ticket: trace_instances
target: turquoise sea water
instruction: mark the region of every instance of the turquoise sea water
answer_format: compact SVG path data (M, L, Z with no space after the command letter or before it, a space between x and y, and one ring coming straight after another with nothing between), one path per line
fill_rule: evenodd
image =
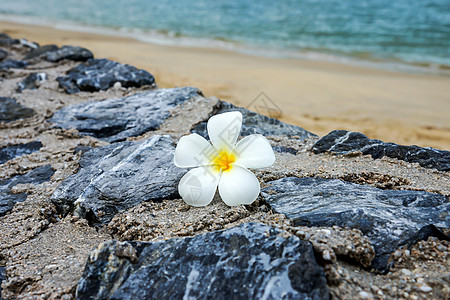
M192 39L193 43L200 40L207 44L248 48L262 55L266 54L284 56L312 56L316 54L326 57L355 58L371 61L394 62L419 65L436 69L448 69L450 65L450 0L281 0L277 1L261 0L218 0L214 1L202 0L191 1L187 0L98 0L0 0L0 15L11 17L17 16L28 17L38 20L53 22L61 21L88 26L97 26L118 29L122 32L137 32L150 36L155 33L168 39Z

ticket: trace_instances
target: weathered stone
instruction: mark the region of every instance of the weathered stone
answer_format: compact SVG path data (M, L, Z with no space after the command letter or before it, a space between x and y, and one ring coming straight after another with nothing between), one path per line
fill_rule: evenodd
M4 266L0 266L0 298L1 300L2 286L1 288L2 284L2 280L3 282L6 278L5 277L5 268Z
M46 181L50 180L55 171L50 165L40 167L36 168L29 172L23 175L18 175L9 179L4 180L0 181L0 216L4 215L14 207L15 203L24 201L27 197L27 193L12 193L11 189L18 184L25 184L29 183L34 184L40 184Z
M1 61L7 57L8 56L8 52L4 50L0 49L0 61Z
M48 51L46 54L46 60L52 62L57 62L64 59L67 59L75 61L86 61L89 59L93 58L93 55L91 51L85 48L80 47L68 46L62 46L61 48L54 51Z
M289 137L297 136L301 140L316 136L300 127L282 122L276 119L265 116L248 110L242 107L238 107L226 102L219 101L214 114L218 114L230 111L240 111L243 116L243 122L241 132L241 136L246 136L252 134L261 134L266 136L271 135L285 135ZM192 131L208 139L207 129L206 126L207 120L196 125Z
M15 101L14 99L6 97L0 97L0 122L10 122L19 119L27 118L32 116L36 113L30 108L25 107Z
M67 300L72 299L78 282L83 272L86 260L92 250L100 243L111 239L106 231L98 228L89 227L85 220L80 220L70 217L50 223L53 218L46 216L50 219L40 221L46 225L33 236L26 239L22 236L24 240L15 244L12 251L14 255L8 255L6 260L7 278L3 283L3 296L7 299L56 299ZM28 227L27 233L33 230L36 222L35 215L30 214L28 220L17 219L17 224L11 224L19 227L16 233L20 234L21 227ZM47 207L41 207L38 214L41 219L44 214L55 212L46 210ZM2 253L10 252L7 250Z
M450 201L443 195L419 191L400 190L383 190L368 186L359 185L338 180L331 180L316 178L300 178L289 177L270 182L268 186L262 190L262 194L266 201L277 213L281 213L294 220L295 224L299 226L338 226L359 229L368 237L373 244L376 252L376 256L371 265L378 269L386 269L390 254L403 245L410 246L421 239L425 239L431 234L440 234L436 228L450 228Z
M81 134L91 136L111 142L122 141L128 137L140 135L148 131L156 130L170 115L170 110L182 103L194 97L198 97L201 93L198 89L190 87L185 88L165 89L152 90L123 98L111 99L95 102L86 102L66 107L56 112L50 121L56 123L57 126L63 128L76 128Z
M92 224L109 222L115 214L130 208L143 201L156 201L164 199L172 199L178 197L177 184L186 171L177 167L173 164L174 146L171 137L156 135L147 140L136 142L123 142L93 149L84 153L80 161L80 171L65 180L52 195L51 200L64 215L72 211L77 215L85 218Z
M39 88L41 82L46 81L47 77L46 73L42 72L38 73L32 73L19 83L17 88L17 92L21 92L25 89L34 89Z
M91 253L83 275L78 285L76 297L80 299L191 299L318 299L329 299L329 294L323 269L317 264L311 244L280 230L258 223L247 223L236 227L222 231L211 232L191 237L151 243L145 242L125 242L109 241L102 244Z
M25 59L27 60L35 58L48 53L51 52L57 51L58 50L58 46L51 44L47 45L44 45L37 48L29 51L24 58Z
M8 35L4 33L0 33L0 46L9 46L17 44L20 44L20 40L18 39L14 39L12 38Z
M8 59L1 62L0 63L0 70L7 70L13 68L21 69L26 67L28 64L27 62L18 60L17 60Z
M291 147L277 146L272 146L273 151L275 151L279 153L289 153L295 155L298 153L298 150L295 149Z
M408 162L417 163L426 168L434 168L441 171L450 171L450 151L439 150L427 147L427 148L416 146L405 146L392 143L386 143L379 140L371 139L359 132L351 132L343 130L336 130L331 132L317 141L313 148L314 153L318 153L329 152L337 154L347 154L356 152L360 152L364 155L371 155L375 160L384 156L401 160Z
M0 148L0 164L2 164L9 160L13 159L13 158L32 153L39 150L42 146L42 142L38 141L34 141L29 143L9 146L8 147Z
M71 94L83 91L93 92L102 90L106 90L112 87L116 82L120 83L122 87L130 87L153 86L155 85L155 81L153 75L146 71L129 65L123 64L106 59L89 59L86 63L80 64L69 71L66 76L57 78L60 85L67 93Z

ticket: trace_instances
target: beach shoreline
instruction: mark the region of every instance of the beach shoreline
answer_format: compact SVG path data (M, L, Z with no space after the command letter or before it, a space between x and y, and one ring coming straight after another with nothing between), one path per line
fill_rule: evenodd
M159 87L194 86L202 90L205 96L214 96L237 105L250 108L264 114L271 113L265 110L264 103L272 103L278 113L279 119L302 127L321 136L335 129L344 129L362 132L371 138L408 145L414 144L449 150L450 144L450 78L445 76L407 73L343 64L335 62L274 58L254 56L222 49L159 45L148 43L131 38L94 33L65 30L44 26L0 21L0 31L17 38L23 38L43 44L71 45L80 46L90 49L97 58L107 58L132 65L146 70L153 74ZM267 96L262 100L257 97L263 92Z

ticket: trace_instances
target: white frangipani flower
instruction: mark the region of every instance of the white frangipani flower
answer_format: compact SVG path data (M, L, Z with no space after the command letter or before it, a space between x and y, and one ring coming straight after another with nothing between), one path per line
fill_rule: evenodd
M225 203L230 206L245 204L250 204L258 197L260 190L260 185L255 175L246 168L257 169L271 166L275 160L274 153L268 140L260 134L249 135L241 140L236 144L242 125L242 113L234 111L212 116L207 123L207 129L210 140L209 142L198 134L192 134L182 137L179 141L175 151L174 162L177 167L186 168L196 167L182 177L178 187L179 193L186 203L193 206L206 206L211 202L218 186L220 196Z

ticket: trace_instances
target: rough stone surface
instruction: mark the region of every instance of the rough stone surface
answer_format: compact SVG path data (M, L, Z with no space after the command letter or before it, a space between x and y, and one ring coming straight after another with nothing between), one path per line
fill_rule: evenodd
M232 299L329 299L329 294L323 269L317 264L311 244L280 230L258 223L247 223L240 226L225 230L198 235L192 238L174 239L163 242L146 243L142 242L123 242L111 241L101 244L91 255L77 289L77 299L90 299L125 299L129 298L156 299L195 299L199 298Z
M25 56L24 58L25 60L29 60L40 56L48 53L49 52L53 52L58 50L58 46L53 44L47 44L49 45L44 45L39 47L35 49L31 49Z
M0 164L2 164L11 159L24 155L32 153L39 150L43 145L42 142L38 141L34 141L29 143L10 146L8 147L0 148Z
M215 111L213 114L218 114L230 111L240 111L243 116L243 122L241 132L241 136L246 136L252 134L261 134L266 136L273 135L285 135L292 138L294 136L301 140L317 136L300 127L288 124L272 118L250 111L245 108L235 106L227 102L219 101ZM208 138L206 126L207 120L196 125L192 131L206 138Z
M111 142L121 141L128 137L137 136L149 131L156 130L170 115L170 111L178 105L194 97L198 97L201 92L195 88L188 87L184 88L162 89L148 91L123 98L111 99L102 101L82 103L66 107L56 112L50 121L56 123L57 127L68 128L76 128L81 134L88 135Z
M275 151L279 153L289 153L295 155L298 153L298 150L290 147L280 146L274 146L272 147L273 151Z
M2 281L6 280L5 279L4 275L5 273L5 268L4 266L0 266L0 299L2 298L1 295L2 289L1 284L2 286Z
M13 68L20 69L25 68L28 64L27 62L19 60L8 59L1 62L0 63L0 70L7 70Z
M229 207L221 199L217 193L216 196L208 206L195 208L188 206L182 199L168 200L157 202L143 202L124 212L116 215L107 226L114 239L122 241L138 240L143 241L162 241L176 237L192 236L207 232L231 228L243 223L258 222L287 231L297 236L301 239L312 243L315 251L319 255L327 256L326 263L336 262L338 257L365 267L370 266L375 255L375 251L368 239L357 229L343 229L337 226L329 227L290 226L294 223L284 215L271 212L263 201L256 201L250 206L237 206Z
M55 171L49 164L45 166L36 168L33 170L23 175L19 175L5 180L0 181L0 216L4 215L13 208L16 203L24 201L27 197L27 193L14 193L12 189L19 184L39 184L46 181L50 180Z
M20 40L18 39L11 38L10 36L4 33L0 33L0 45L3 46L9 46L17 44L20 44Z
M174 146L171 137L158 135L141 142L127 142L117 143L91 150L84 153L80 161L80 171L65 180L53 194L51 200L64 215L75 209L75 214L85 218L92 224L109 222L115 214L134 206L140 202L175 198L178 194L177 187L179 181L186 171L173 165Z
M1 61L7 57L8 56L8 52L4 50L0 49L0 61Z
M4 266L0 266L0 295L1 293L1 282L5 279L4 275L5 271L5 267Z
M148 72L129 65L123 64L106 59L89 59L86 63L80 64L69 71L66 76L57 78L60 85L69 94L77 93L81 91L87 91L92 92L106 90L112 87L116 82L120 83L122 87L130 87L153 86L155 85L155 78Z
M17 88L17 92L21 92L25 89L35 89L40 87L41 82L45 81L47 77L46 73L42 72L38 73L32 73L24 79L19 83Z
M318 178L304 178L286 177L269 183L270 185L263 189L263 196L272 208L278 213L282 213L294 220L295 225L322 226L330 227L334 225L359 229L368 237L374 246L376 253L372 266L378 269L386 269L390 254L403 245L409 246L434 234L445 236L436 228L450 228L450 217L448 213L450 209L450 204L445 196L426 192L383 190L367 186L359 185L338 180L330 180Z
M86 260L90 252L100 243L109 239L109 235L102 230L88 226L86 220L69 217L54 223L50 223L47 228L35 237L7 251L10 258L6 265L6 278L3 284L4 289L3 294L6 299L72 299L77 283L81 277Z
M27 118L32 116L36 113L30 108L25 107L18 103L14 99L7 97L0 97L0 122L9 122L14 120Z
M450 171L450 151L441 150L416 146L405 146L392 143L386 143L379 140L371 139L359 132L351 132L344 130L336 130L331 132L317 141L313 148L314 153L318 153L329 152L339 154L347 154L360 152L364 155L371 155L375 160L384 156L401 160L408 162L417 163L426 168L434 168L441 171Z
M57 62L64 59L67 59L75 61L86 61L89 59L93 58L93 55L91 51L87 49L81 47L67 46L62 46L61 48L54 51L48 51L46 54L46 60L52 62Z

